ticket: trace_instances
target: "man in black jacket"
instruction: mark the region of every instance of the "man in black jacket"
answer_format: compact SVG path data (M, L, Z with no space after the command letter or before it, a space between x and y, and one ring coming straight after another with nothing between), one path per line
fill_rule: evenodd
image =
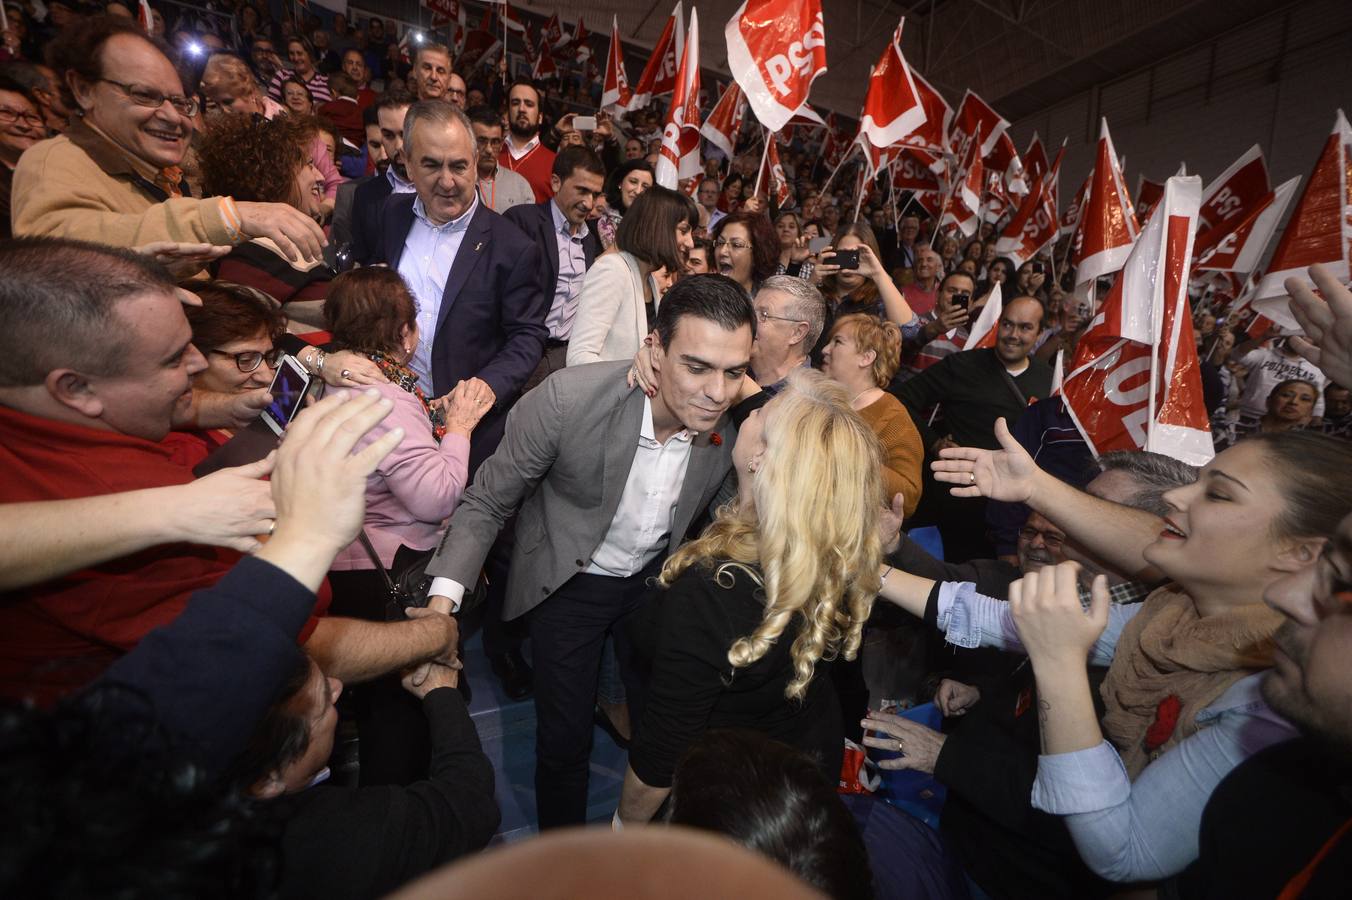
M597 155L585 146L570 146L555 156L550 182L553 196L543 202L511 207L502 215L528 235L540 249L540 280L551 300L546 322L549 332L544 355L525 385L525 390L531 389L551 373L565 367L568 342L585 273L602 251L599 235L587 222L604 190L605 168Z
M931 457L946 447L962 446L998 449L993 426L1001 416L1011 428L1030 403L1051 394L1052 371L1048 365L1030 355L1040 333L1044 311L1041 303L1033 297L1016 297L1004 306L998 323L995 347L953 353L893 389L907 408ZM926 481L919 518L937 523L943 537L946 558L958 562L995 555L985 532L985 500L980 498L954 498L944 486L934 483L926 466ZM930 410L939 404L945 433L930 428Z
M381 220L384 202L394 193L412 193L416 191L408 177L405 163L403 134L404 118L414 98L401 88L393 88L381 96L375 107L377 124L380 130L382 147L388 163L384 170L361 184L354 190L350 217L351 245L349 252L351 261L364 266L379 261L382 245Z

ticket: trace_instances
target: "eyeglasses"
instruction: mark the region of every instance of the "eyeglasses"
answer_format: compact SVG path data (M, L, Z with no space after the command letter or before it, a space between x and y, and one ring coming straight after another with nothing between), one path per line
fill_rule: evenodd
M1031 543L1040 536L1043 543L1049 550L1058 550L1064 543L1067 537L1062 533L1039 530L1030 526L1025 526L1019 530L1018 535L1021 540Z
M504 143L504 138L499 138L477 137L476 142L479 147L487 147L500 149Z
M795 323L804 322L804 320L771 314L768 310L762 308L755 311L760 322L764 324L771 320L778 320Z
M147 86L128 84L101 77L99 80L113 85L121 90L135 105L150 109L158 109L167 101L181 116L192 117L198 112L199 104L196 98L179 95L168 95Z
M44 121L42 117L36 114L4 107L0 107L0 125L8 125L17 122L21 122L39 127L44 126Z
M715 241L714 245L716 249L720 249L726 246L736 251L741 251L751 249L751 244L740 240L731 240L720 238Z
M233 359L238 369L243 373L250 373L258 369L260 365L265 361L270 368L275 368L285 351L278 347L266 352L252 351L233 353L213 349L208 351L209 353Z

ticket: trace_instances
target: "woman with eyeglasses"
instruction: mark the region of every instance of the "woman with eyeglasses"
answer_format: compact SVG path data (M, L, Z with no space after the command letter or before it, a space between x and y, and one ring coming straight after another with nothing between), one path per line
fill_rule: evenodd
M633 358L652 329L662 292L657 274L684 272L688 255L694 244L693 232L698 223L698 208L690 197L655 185L638 196L621 222L614 246L601 255L587 272L578 297L577 310L568 346L567 365Z
M717 272L733 279L752 297L762 281L775 274L779 265L780 253L779 238L765 213L741 211L732 213L720 220L714 231L715 263Z
M14 168L23 152L45 136L45 127L36 98L24 87L7 75L0 73L0 240L12 237L10 217L10 197Z

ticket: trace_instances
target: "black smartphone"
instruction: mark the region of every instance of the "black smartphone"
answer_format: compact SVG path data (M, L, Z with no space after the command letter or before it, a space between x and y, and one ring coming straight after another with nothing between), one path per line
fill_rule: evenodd
M960 292L953 295L950 301L953 307L960 309L968 309L970 304L971 296L971 292Z
M834 251L834 255L830 262L838 266L842 269L857 270L859 266L859 250L857 249L846 250L838 249Z
M1031 265L1031 272L1034 274L1039 274L1046 275L1046 264L1040 261L1034 261Z

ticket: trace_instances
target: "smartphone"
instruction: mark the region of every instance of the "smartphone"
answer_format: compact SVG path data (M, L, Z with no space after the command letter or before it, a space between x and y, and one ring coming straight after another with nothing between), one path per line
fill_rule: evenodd
M960 292L953 295L950 302L954 308L963 309L968 309L971 301L971 292Z
M834 256L829 262L838 266L844 270L857 270L859 266L859 250L857 249L845 250L838 249L834 251Z
M822 236L813 239L809 242L808 247L809 251L815 254L819 253L830 245L830 237Z
M572 124L575 129L581 131L595 131L597 127L597 118L594 116L577 116L572 119Z
M1034 261L1031 265L1031 272L1034 274L1046 274L1046 264L1040 261Z
M311 377L298 360L289 355L284 355L279 361L276 374L269 389L273 399L272 403L261 412L260 416L266 425L276 434L280 436L301 408L311 383Z

